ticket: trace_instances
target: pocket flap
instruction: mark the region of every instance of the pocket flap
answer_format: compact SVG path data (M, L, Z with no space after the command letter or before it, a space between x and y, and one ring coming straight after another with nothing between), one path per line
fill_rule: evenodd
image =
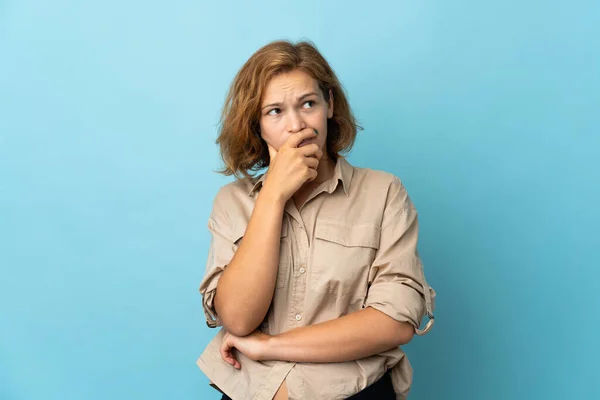
M357 225L349 226L337 221L328 221L318 220L315 229L315 238L337 243L344 246L351 247L368 247L378 249L380 240L381 228L373 225Z

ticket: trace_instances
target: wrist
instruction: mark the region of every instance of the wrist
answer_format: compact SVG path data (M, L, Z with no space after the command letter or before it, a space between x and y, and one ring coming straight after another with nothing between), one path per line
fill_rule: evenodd
M258 197L258 201L264 202L268 203L270 207L275 207L283 209L287 201L280 192L279 194L276 190L269 189L271 188L265 185L261 190Z
M282 360L279 350L280 346L280 341L278 336L269 336L265 341L263 357L263 360L268 361L275 361Z

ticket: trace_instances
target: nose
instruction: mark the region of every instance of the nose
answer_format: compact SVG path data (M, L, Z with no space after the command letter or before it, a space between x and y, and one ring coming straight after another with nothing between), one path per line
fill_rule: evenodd
M303 129L306 128L306 124L303 120L301 116L298 112L294 110L294 111L288 113L288 130L290 133L294 133L298 132Z

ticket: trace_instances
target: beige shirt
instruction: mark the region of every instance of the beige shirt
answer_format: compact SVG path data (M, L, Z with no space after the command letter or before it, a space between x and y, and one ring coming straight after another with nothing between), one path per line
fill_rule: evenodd
M432 327L435 292L426 282L417 248L418 228L417 213L400 179L388 173L352 166L341 156L335 166L333 178L320 184L299 211L291 200L286 204L282 225L279 268L272 305L260 329L267 334L274 335L299 327L331 320L370 306L397 320L412 324L418 334L424 334ZM412 383L412 369L404 352L399 348L358 360L339 363L299 363L280 361L254 361L237 352L242 367L239 371L221 359L219 348L224 332L222 328L197 361L199 367L215 386L235 400L271 400L285 379L290 400L301 399L329 400L347 398L375 382L390 368L397 399L405 399ZM260 178L238 180L223 187L217 194L208 224L212 239L205 276L200 287L208 327L221 326L213 301L220 276L232 258L243 236L264 179L263 174ZM418 329L425 313L431 318L423 331Z

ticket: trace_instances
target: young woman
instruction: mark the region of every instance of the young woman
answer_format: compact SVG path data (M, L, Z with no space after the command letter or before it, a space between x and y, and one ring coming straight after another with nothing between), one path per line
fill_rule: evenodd
M415 333L422 335L433 326L433 290L426 282L417 248L418 227L417 212L400 180L390 173L354 167L343 156L353 145L358 127L339 81L325 59L312 44L276 41L258 50L244 65L233 81L225 104L218 141L225 166L222 172L239 178L218 191L208 224L212 237L206 273L200 287L208 327L223 326L196 363L226 399L405 399L412 381L412 368L400 346L409 342ZM251 172L268 166L266 173L254 178ZM430 317L425 329L418 330L424 314Z

